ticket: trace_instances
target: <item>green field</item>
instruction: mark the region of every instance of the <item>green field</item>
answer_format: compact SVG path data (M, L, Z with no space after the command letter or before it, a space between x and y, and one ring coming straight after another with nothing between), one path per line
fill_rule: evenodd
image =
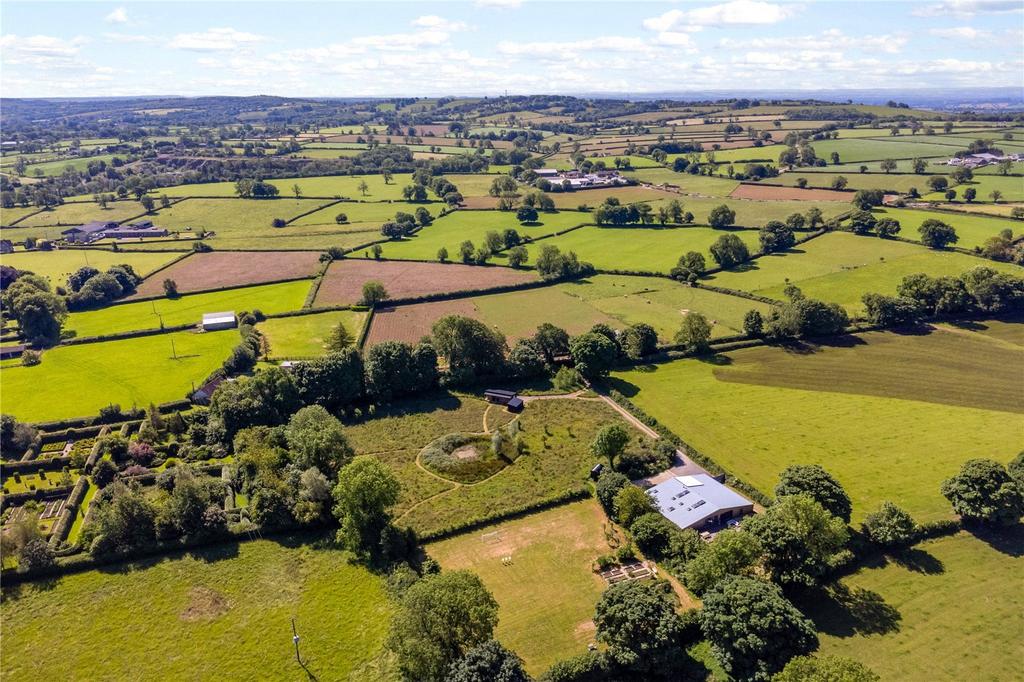
M286 536L279 539L220 545L131 564L117 565L44 582L4 588L4 618L3 677L11 679L305 679L306 674L295 660L291 637L291 618L295 618L300 633L303 661L318 679L397 680L389 658L382 651L391 611L381 580L353 563L345 552L308 545L312 538ZM52 640L60 632L61 652L45 654L39 648Z
M818 158L830 160L832 152L838 152L841 163L862 162L887 159L905 159L935 157L951 157L956 151L967 148L970 140L964 138L962 143L950 142L938 143L929 141L931 137L918 136L916 140L903 136L894 138L864 138L841 140L812 141L811 144Z
M143 277L173 260L177 255L169 253L155 253L143 252L135 253L115 252L103 250L62 249L48 252L41 251L21 252L3 255L3 264L25 271L30 271L47 278L53 286L66 286L67 277L83 267L90 266L103 272L113 265L126 264L131 265L136 272Z
M324 342L331 331L339 322L344 324L353 340L358 339L368 316L367 312L349 311L334 311L322 313L269 319L259 324L258 328L265 336L270 348L269 356L275 358L298 358L322 355L326 352Z
M855 518L861 518L887 499L901 504L921 522L950 516L950 508L939 492L940 483L971 457L990 457L1006 462L1020 449L1019 436L1024 425L1024 407L1017 377L1005 368L1022 366L1024 349L979 334L941 330L922 336L906 336L885 332L865 334L803 353L768 347L740 350L713 360L685 360L616 373L611 384L683 438L737 476L770 495L781 470L789 464L819 463L837 477L853 499Z
M418 207L424 207L436 218L445 206L441 203L413 203L397 202L346 202L332 205L296 220L291 226L322 225L328 225L336 229L340 229L334 218L340 213L345 213L350 223L373 223L378 228L382 222L394 219L395 214L400 211L413 214Z
M154 329L185 324L199 324L204 313L224 311L249 312L258 309L268 315L301 309L311 285L310 279L289 282L232 289L205 293L184 295L173 299L162 299L115 305L102 309L71 314L63 327L82 337L102 335L145 329Z
M574 334L582 333L600 321L617 328L641 322L654 326L662 343L671 343L686 311L702 312L714 325L713 336L718 337L742 333L742 318L748 310L757 308L766 314L770 306L763 303L680 284L667 279L616 275L598 275L581 281L559 284L554 287L472 298L480 319L498 328L511 339L531 336L541 323L550 322Z
M477 246L483 245L487 231L501 232L508 228L516 229L522 237L530 236L534 238L550 234L592 220L589 214L570 211L551 213L541 213L537 224L521 225L513 212L485 211L456 211L436 220L409 239L383 244L383 257L393 259L413 259L436 260L438 250L442 247L447 248L449 260L459 262L459 245L465 240L470 240ZM500 262L500 255L494 262Z
M181 399L225 360L240 338L236 331L204 333L183 332L122 340L58 347L45 351L40 365L32 367L5 367L0 373L3 389L0 393L0 410L24 421L45 421L97 414L101 407L115 402L125 409ZM177 358L172 357L172 340Z
M937 219L954 227L959 238L956 247L970 249L983 245L988 238L998 235L1001 231L1008 228L1013 230L1015 236L1020 236L1024 231L1024 223L1007 219L961 213L937 212L909 209L887 208L874 209L879 217L890 217L899 221L902 227L899 237L919 241L920 235L917 228L927 219Z
M42 171L43 176L57 176L62 174L67 167L71 167L78 171L83 171L87 168L89 163L96 161L104 161L109 165L115 155L111 154L101 154L101 155L77 157L63 159L52 161L33 164L27 167L25 174L29 178L37 175L37 171Z
M729 232L738 235L753 252L759 248L757 230L716 230L705 227L664 228L648 226L614 227L589 226L555 237L536 242L528 246L530 259L527 263L533 263L544 246L552 245L564 252L575 251L581 260L592 263L598 270L625 270L668 273L676 264L679 258L689 251L703 252L709 268L715 266L708 249L720 236Z
M93 202L85 202L65 203L57 206L50 210L42 211L25 219L18 223L17 228L48 226L62 226L64 230L69 226L82 224L93 221L122 221L141 216L146 213L145 208L136 201L116 201L109 202L105 210Z
M594 608L605 586L604 581L590 569L595 557L612 552L602 530L607 522L599 504L593 499L574 503L428 545L427 552L447 570L467 569L477 573L499 603L499 621L495 637L523 658L528 672L536 676L557 661L585 652L595 633L592 620ZM501 559L511 556L511 563L507 565Z
M418 465L417 458L420 449L440 436L451 433L482 433L507 423L513 416L503 409L466 396L436 396L430 399L394 403L387 411L381 410L375 419L347 427L346 434L358 454L374 454L395 471L403 486L397 512L399 521L412 527L422 534L436 532L471 519L489 518L529 504L537 504L568 491L583 488L595 460L589 448L596 432L607 423L619 420L617 413L599 400L560 399L536 401L528 404L519 419L525 450L514 462L489 479L472 485L461 485L435 476Z
M1000 201L1024 201L1024 178L1017 176L977 175L972 181L956 186L957 195L960 200L966 188L971 187L975 189L977 194L975 201L980 202L993 202L989 194L994 190L999 190L1002 194ZM921 188L923 199L941 201L945 199L944 192L925 193L926 187Z
M812 172L808 169L799 168L767 180L763 184L767 184L797 187L801 178L808 180L808 187L815 188L831 189L833 181L840 176L847 179L846 190L869 189L880 189L888 192L905 193L914 187L920 192L927 192L927 176L908 174L861 174L857 172Z
M779 299L788 283L797 284L807 296L838 303L855 313L862 310L861 296L869 292L894 295L904 276L922 272L933 276L959 275L975 267L985 266L1008 272L1020 272L1019 266L991 261L955 252L941 252L902 242L837 232L808 241L787 252L765 256L731 270L715 274L707 280L714 285L737 289Z
M683 194L690 195L720 197L726 197L739 185L738 181L723 178L674 172L669 168L647 168L631 172L626 172L625 176L640 182L655 184L672 184L678 186ZM688 197L682 196L681 200L685 201Z
M1002 540L1002 546L991 544L966 533L925 542L882 566L865 568L842 580L842 586L831 597L812 604L808 613L818 625L822 654L849 656L865 663L888 682L929 682L933 680L1018 680L1024 653L1024 608L1024 561L1019 550L1024 544L1020 524Z
M332 197L336 196L377 201L402 199L402 188L411 182L411 174L395 174L390 184L385 184L383 176L378 174L360 176L321 176L275 179L267 181L279 188L281 197L293 196L292 188L295 184L299 185L302 195L310 197ZM173 197L184 196L195 196L236 197L235 182L219 182L214 183L183 185L155 190L155 194L166 194ZM358 188L360 183L365 181L368 186L367 194L363 195Z

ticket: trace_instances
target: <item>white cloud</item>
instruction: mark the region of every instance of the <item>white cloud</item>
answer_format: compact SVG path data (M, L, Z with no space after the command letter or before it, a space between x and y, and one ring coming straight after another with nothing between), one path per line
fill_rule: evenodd
M412 23L413 26L452 33L466 30L467 26L466 22L450 21L436 15L426 15L415 19Z
M522 0L476 0L475 4L479 7L489 7L507 9L519 8L522 4Z
M211 28L204 32L179 34L173 37L168 43L168 47L185 50L198 51L231 51L257 44L266 40L264 36L246 32L238 31L232 28Z
M497 49L499 53L511 56L523 56L545 60L575 57L589 57L604 52L632 52L641 53L653 51L653 47L648 40L635 37L608 36L589 39L570 41L549 41L523 42L503 41L498 43Z
M127 12L124 7L119 7L108 14L104 19L105 23L122 24L126 24L129 20Z
M692 36L688 33L673 31L664 31L659 33L656 38L656 42L663 45L678 47L684 47L693 48L693 41Z
M793 15L802 8L798 4L779 4L758 0L733 0L729 2L688 10L672 9L658 16L644 20L643 25L646 29L659 32L674 31L694 31L704 27L739 25L765 25L776 24Z
M970 16L981 13L1014 13L1024 11L1024 5L1018 0L946 0L932 4L928 4L917 8L912 13L918 16L936 16L951 15L963 17Z
M965 26L959 27L930 29L929 33L938 37L949 39L975 40L982 39L987 39L992 37L991 32L977 29Z
M88 41L82 37L69 39L40 35L22 37L14 34L8 34L0 38L0 53L4 66L23 65L44 69L51 68L85 67L85 63L79 63L80 46Z
M838 29L830 29L816 35L740 39L724 38L719 41L719 46L729 50L743 49L791 51L804 50L842 50L880 51L892 54L899 53L908 41L908 37L902 33L875 35L848 36Z

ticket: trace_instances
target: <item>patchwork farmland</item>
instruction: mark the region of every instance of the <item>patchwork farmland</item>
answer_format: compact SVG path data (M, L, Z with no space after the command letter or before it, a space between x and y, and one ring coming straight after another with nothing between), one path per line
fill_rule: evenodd
M778 680L827 679L1011 679L1020 656L1020 610L1024 332L1023 129L1013 115L810 100L684 102L538 96L416 99L89 100L54 103L5 99L3 169L2 479L3 675L12 679L230 679L485 680L501 665L515 680L655 679L768 680L793 661ZM763 631L757 617L742 617L742 635L768 644L742 662L716 624L736 605L768 612L789 631Z

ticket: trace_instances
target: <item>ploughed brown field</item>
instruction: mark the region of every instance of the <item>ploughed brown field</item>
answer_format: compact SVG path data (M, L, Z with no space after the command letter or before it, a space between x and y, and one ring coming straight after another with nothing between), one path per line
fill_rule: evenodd
M163 282L166 278L174 280L180 293L213 289L231 286L249 285L311 276L315 274L319 266L319 252L286 252L259 251L255 252L214 252L193 254L148 278L139 286L134 298L164 294Z
M489 267L454 264L348 259L333 262L324 277L315 300L314 306L340 305L356 303L361 298L364 282L376 280L382 283L390 299L401 299L439 293L476 290L536 281L536 275L532 272L500 267Z
M475 317L478 309L469 298L455 300L430 302L404 306L379 308L374 314L365 344L367 348L384 341L402 341L414 344L424 336L430 334L432 324L445 315L458 315Z
M822 189L802 189L795 187L784 187L768 185L750 184L741 184L731 192L730 197L741 199L766 200L826 201L836 201L849 202L852 196L850 192Z

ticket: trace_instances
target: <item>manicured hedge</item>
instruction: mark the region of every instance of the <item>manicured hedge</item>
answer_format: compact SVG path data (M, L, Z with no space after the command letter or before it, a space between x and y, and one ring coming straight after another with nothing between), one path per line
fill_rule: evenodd
M49 542L50 547L55 549L65 541L77 515L78 508L85 496L88 486L88 479L83 475L76 483L58 520L54 525Z

